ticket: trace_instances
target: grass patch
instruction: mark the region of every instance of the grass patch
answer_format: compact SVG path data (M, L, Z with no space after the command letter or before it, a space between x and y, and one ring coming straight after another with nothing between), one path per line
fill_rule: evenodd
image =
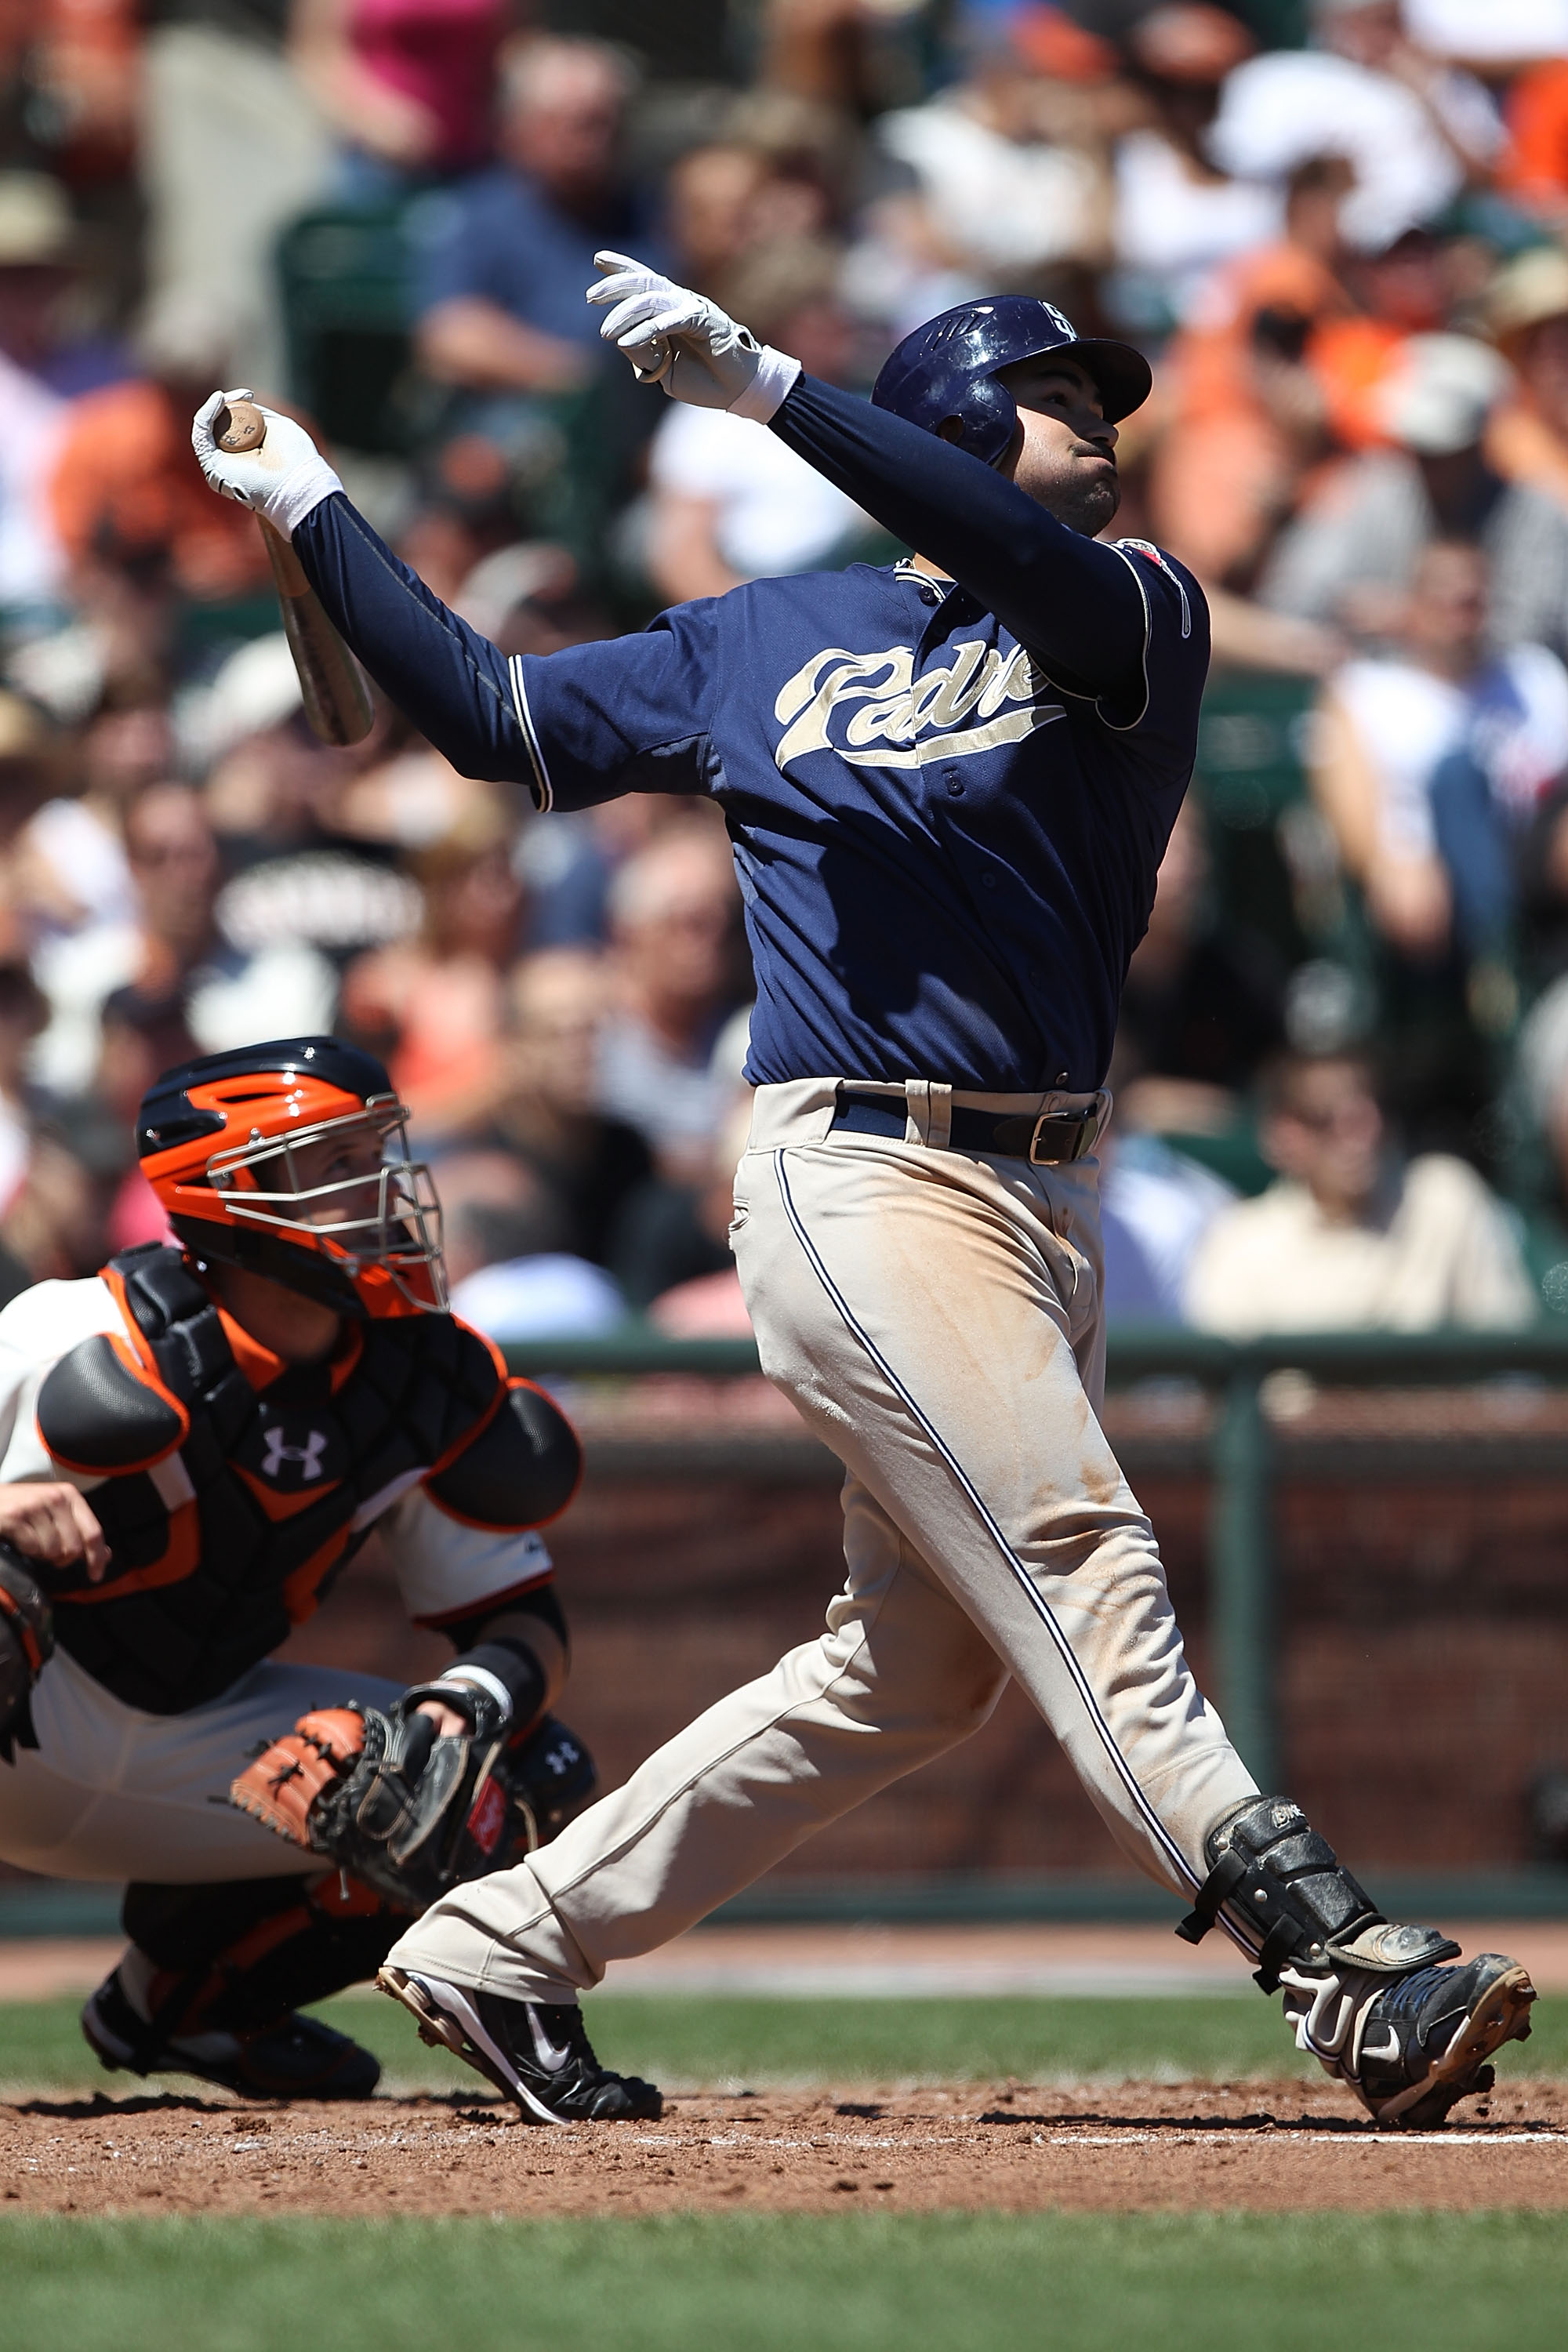
M586 2005L595 2046L606 2063L679 2086L761 2087L770 2084L933 2082L1149 2077L1229 2079L1242 2075L1292 2074L1301 2063L1274 2008L1258 2000L1042 1998L779 2000L602 1995Z
M1179 2215L687 2216L632 2222L101 2221L22 2218L0 2221L0 2345L65 2352L288 2352L326 2341L338 2352L419 2352L459 2343L470 2352L789 2352L827 2342L838 2352L994 2352L998 2342L1064 2352L1318 2352L1333 2342L1374 2344L1384 2352L1559 2352L1568 2291L1568 2248L1558 2215L1518 2213L1411 2214Z
M1256 1998L801 2000L603 1994L591 1998L586 2010L595 2043L605 2063L674 2088L931 2081L1125 2079L1221 2080L1315 2072L1294 2050L1282 2027L1278 2003ZM74 2000L0 2005L0 2084L47 2089L124 2089L131 2078L105 2074L81 2039ZM321 2012L382 2058L389 2089L473 2088L476 2077L445 2052L426 2049L403 2012L384 1999L353 1996L323 2004ZM1498 2061L1501 2073L1568 2073L1568 2003L1542 2002L1530 2042L1509 2045Z

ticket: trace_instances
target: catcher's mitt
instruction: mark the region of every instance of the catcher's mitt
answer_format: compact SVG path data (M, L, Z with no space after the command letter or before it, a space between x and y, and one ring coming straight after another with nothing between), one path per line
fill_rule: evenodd
M13 1759L15 1740L32 1746L27 1705L33 1685L55 1649L51 1605L37 1577L35 1567L9 1544L0 1540L0 1759L9 1764Z
M503 1746L499 1707L483 1691L469 1692L471 1727L459 1735L438 1735L431 1719L416 1711L426 1691L419 1687L405 1694L390 1714L356 1706L312 1711L263 1750L231 1787L230 1801L291 1842L333 1862L401 1907L422 1909L453 1884L509 1866L553 1832L591 1790L596 1776L585 1751L564 1727L548 1718L518 1744Z

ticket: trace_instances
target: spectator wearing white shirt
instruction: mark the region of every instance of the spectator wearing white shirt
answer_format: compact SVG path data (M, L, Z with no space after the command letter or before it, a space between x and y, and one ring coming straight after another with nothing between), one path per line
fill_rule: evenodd
M657 589L672 603L722 593L745 580L833 566L871 528L860 509L765 427L719 410L671 404L657 432L651 452L647 569ZM837 297L837 257L831 247L803 240L764 249L742 267L721 298L732 315L747 319L761 338L801 358L809 373L831 381L839 377L847 357L848 328Z
M1479 0L1404 0L1403 19L1407 37L1430 56L1460 62L1490 74L1568 54L1568 0L1485 0L1484 6Z
M0 607L20 612L50 602L61 587L66 564L46 488L64 426L67 404L40 373L68 279L76 238L69 203L59 184L41 173L0 172Z
M1178 0L1143 16L1126 37L1131 77L1148 104L1149 119L1120 138L1115 150L1115 250L1119 267L1179 319L1184 318L1212 269L1235 257L1277 242L1284 228L1285 193L1279 185L1231 178L1210 161L1204 145L1226 77L1256 48L1251 37L1235 17L1221 8Z
M1512 1225L1483 1181L1464 1160L1435 1151L1404 1161L1392 1145L1368 1065L1353 1055L1285 1057L1272 1075L1260 1140L1264 1154L1280 1176L1263 1194L1221 1212L1199 1243L1187 1284L1188 1318L1198 1327L1240 1339L1269 1332L1361 1329L1426 1330L1454 1323L1479 1328L1518 1328L1533 1319L1535 1298Z
M135 919L46 941L34 956L33 970L50 1003L52 1021L36 1046L32 1072L38 1082L61 1096L79 1097L90 1087L99 1063L103 1007L120 991L132 992L144 1008L168 1003L199 1052L220 1052L277 1033L303 1035L330 1027L337 994L336 974L325 959L303 942L285 940L250 954L222 940L214 910L222 877L218 849L198 794L184 784L163 781L142 791L125 814L125 845L136 901Z
M1314 0L1312 50L1268 52L1239 66L1226 82L1208 147L1214 161L1237 177L1281 184L1296 167L1320 153L1343 155L1354 167L1355 184L1343 201L1341 222L1348 243L1367 254L1384 251L1412 227L1433 219L1494 163L1505 144L1501 122L1485 89L1472 77L1424 54L1405 34L1395 0Z
M898 109L881 116L874 132L881 151L911 172L955 264L992 284L1013 283L1068 262L1100 263L1109 248L1110 197L1100 118L1091 96L1058 76L1037 75L1005 40L992 36L963 79L919 106Z
M1543 793L1568 766L1568 674L1553 654L1531 645L1490 654L1484 641L1488 566L1481 550L1462 542L1437 541L1420 558L1397 650L1386 658L1352 661L1333 677L1320 709L1312 780L1346 868L1360 885L1374 922L1399 952L1420 959L1441 954L1455 936L1471 954L1499 947L1511 914L1510 844L1523 833Z
M124 700L110 696L86 723L79 740L80 793L49 799L31 818L20 835L12 894L36 953L48 942L134 923L137 899L123 842L123 814L132 799L173 771L175 746L168 709L155 688L145 686Z

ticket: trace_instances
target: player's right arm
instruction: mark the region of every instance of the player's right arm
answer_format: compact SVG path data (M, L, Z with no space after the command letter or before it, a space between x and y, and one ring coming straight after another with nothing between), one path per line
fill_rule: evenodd
M223 401L237 394L214 394L193 421L193 445L211 488L250 506L290 541L329 617L375 683L461 774L527 786L538 807L579 807L634 791L706 792L702 718L712 678L711 626L703 605L682 606L638 635L572 647L546 657L508 657L433 594L359 514L302 427L266 408L267 438L256 454L231 456L216 448L212 426ZM546 670L550 679L548 730L542 730L529 698L528 678Z
M700 793L708 789L704 712L714 676L710 605L679 606L637 635L568 647L546 656L507 656L442 604L384 542L340 492L322 502L293 529L293 547L331 620L377 684L461 774L525 785L539 809L582 807L636 791ZM547 714L538 698L547 681Z

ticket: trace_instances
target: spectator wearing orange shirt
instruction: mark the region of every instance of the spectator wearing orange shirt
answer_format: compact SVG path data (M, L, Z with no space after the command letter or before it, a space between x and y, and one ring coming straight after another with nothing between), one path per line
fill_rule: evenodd
M1152 462L1151 497L1155 534L1210 583L1246 581L1261 560L1274 528L1290 509L1308 469L1321 450L1325 414L1321 390L1304 360L1308 339L1316 326L1351 317L1355 307L1344 283L1339 207L1350 183L1349 166L1338 157L1318 157L1302 165L1290 178L1284 240L1241 257L1217 270L1168 352L1174 412Z
M1504 112L1510 142L1499 169L1499 189L1548 222L1557 224L1568 217L1568 59L1558 58L1536 63L1516 77L1507 95Z
M224 602L263 587L271 577L255 521L245 508L210 497L191 450L189 415L216 381L228 381L224 334L205 306L178 294L154 306L138 339L145 374L90 393L73 404L55 461L49 495L55 523L81 593L94 573L132 573L148 588L163 586L182 596L206 602Z

